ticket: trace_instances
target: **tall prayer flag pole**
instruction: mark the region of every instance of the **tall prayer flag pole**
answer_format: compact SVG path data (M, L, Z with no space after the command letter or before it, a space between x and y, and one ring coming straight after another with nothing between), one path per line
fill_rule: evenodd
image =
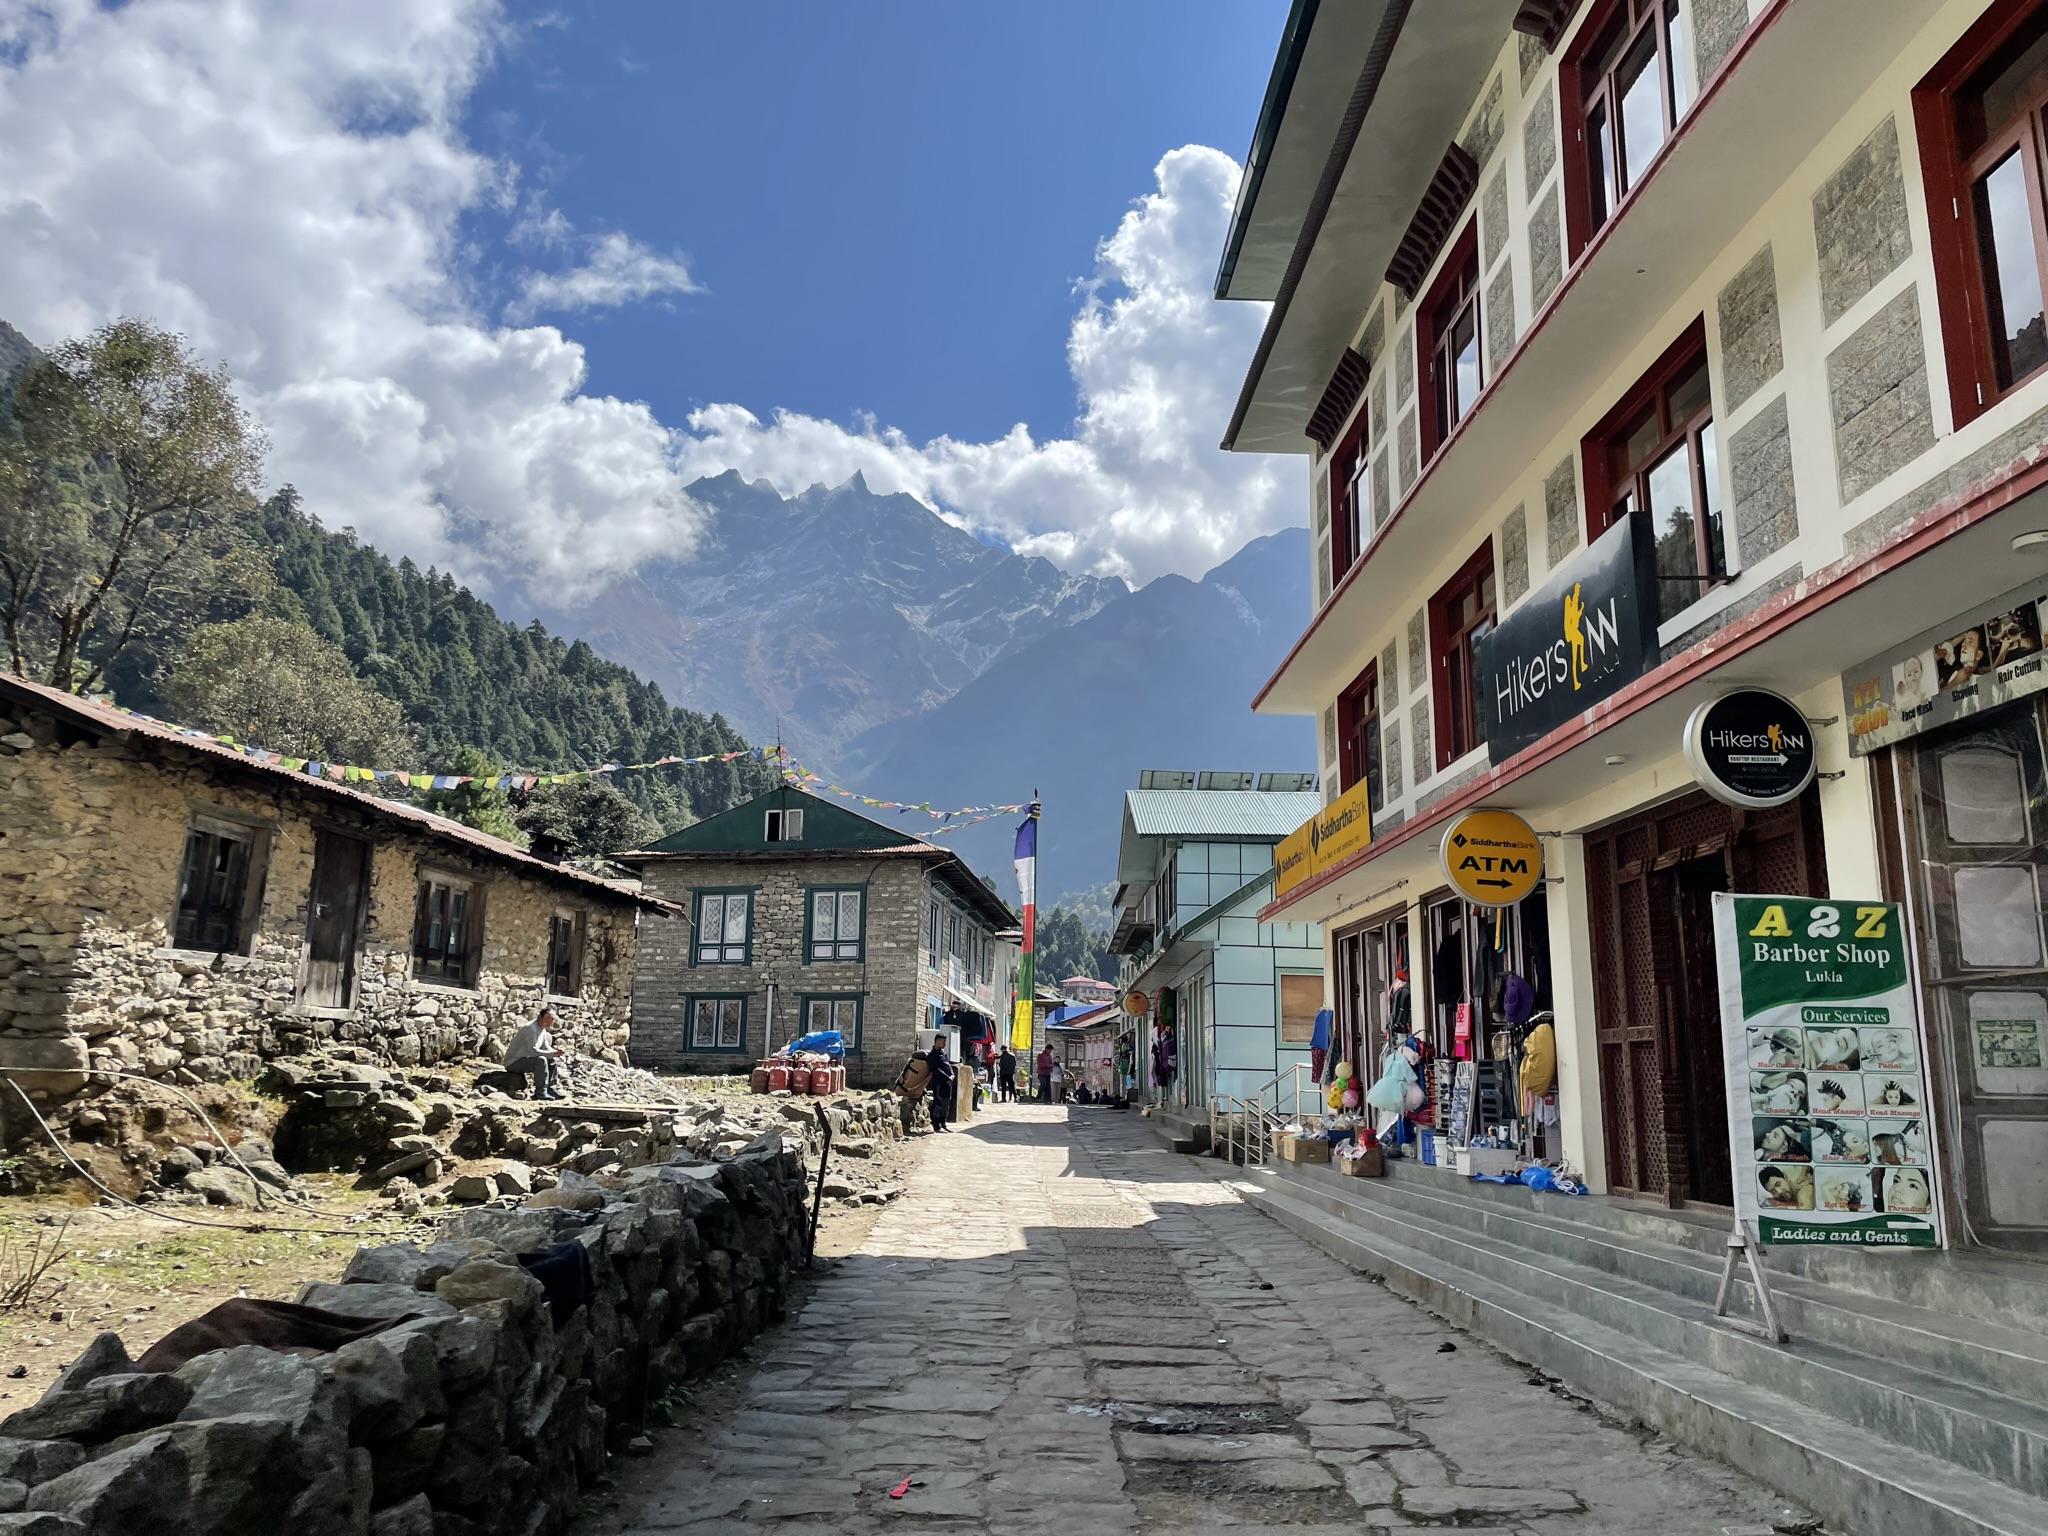
M1032 1048L1035 990L1035 871L1037 834L1040 806L1035 789L1034 796L1026 818L1017 831L1014 854L1016 876L1020 892L1022 932L1018 987L1013 1009L1010 1044L1012 1049L1028 1054Z

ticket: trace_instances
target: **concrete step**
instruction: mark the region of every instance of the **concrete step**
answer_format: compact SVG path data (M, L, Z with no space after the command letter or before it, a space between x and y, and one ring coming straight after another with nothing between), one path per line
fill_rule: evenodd
M1773 1248L1770 1261L1774 1270L1799 1275L1836 1289L1895 1301L1949 1316L1968 1318L2048 1335L2048 1264L1972 1251L1898 1253L1857 1249ZM1573 1221L1697 1251L1718 1261L1731 1219L1725 1209L1695 1207L1673 1210L1646 1201L1595 1196L1572 1200ZM1388 1187L1406 1190L1435 1189L1534 1213L1555 1212L1560 1198L1514 1185L1492 1185L1408 1159L1389 1162Z
M1507 1188L1464 1180L1420 1180L1400 1175L1364 1184L1317 1167L1292 1165L1286 1171L1319 1197L1361 1211L1393 1209L1446 1230L1483 1235L1498 1247L1566 1260L1712 1308L1725 1254L1728 1220L1694 1216L1660 1222L1612 1209L1618 1202L1544 1195L1517 1188L1522 1200L1496 1198ZM1939 1379L1973 1382L2039 1410L2048 1410L2048 1333L2025 1325L2028 1320L1994 1322L1821 1283L1801 1272L1781 1270L1781 1249L1766 1254L1786 1326L1803 1343L1831 1347L1924 1371ZM1891 1253L1878 1256L1897 1268L1938 1255Z
M2048 1488L2048 1408L1983 1387L1959 1357L1920 1369L1885 1347L1885 1328L1863 1329L1880 1343L1877 1352L1847 1347L1802 1331L1791 1297L1779 1286L1794 1344L1783 1349L1714 1319L1711 1305L1720 1270L1691 1267L1680 1250L1631 1254L1566 1233L1567 1223L1523 1221L1515 1232L1491 1214L1439 1196L1420 1215L1387 1198L1373 1185L1291 1166L1278 1173L1290 1197L1328 1214L1760 1387L1785 1394L1819 1411L2021 1489ZM1832 1309L1808 1296L1801 1320L1810 1324ZM1612 1269L1585 1262L1603 1248L1605 1257L1635 1260ZM1844 1315L1876 1302L1853 1298ZM1522 1246L1515 1238L1538 1237L1542 1246Z
M1505 1281L1447 1256L1441 1243L1418 1247L1395 1236L1400 1220L1370 1225L1351 1211L1332 1211L1290 1165L1286 1170L1250 1170L1240 1186L1250 1201L1328 1252L1504 1349L1688 1444L1700 1447L1763 1480L1857 1536L2038 1536L2048 1529L2048 1499L1971 1470L1948 1458L1883 1435L1553 1300L1534 1266ZM1739 1341L1749 1337L1721 1321L1694 1325ZM1406 1235L1427 1238L1421 1226L1408 1224Z

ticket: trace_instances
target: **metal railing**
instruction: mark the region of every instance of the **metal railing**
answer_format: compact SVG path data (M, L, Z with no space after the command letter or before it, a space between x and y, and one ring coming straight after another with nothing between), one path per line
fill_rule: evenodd
M1262 1166L1270 1160L1273 1132L1291 1121L1321 1117L1323 1098L1306 1065L1298 1063L1259 1085L1249 1096L1213 1094L1208 1102L1211 1154L1243 1166Z

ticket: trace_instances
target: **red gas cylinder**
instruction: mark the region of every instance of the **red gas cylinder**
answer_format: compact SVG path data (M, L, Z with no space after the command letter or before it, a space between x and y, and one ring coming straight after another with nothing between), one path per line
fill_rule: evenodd
M788 1074L788 1085L792 1095L804 1095L810 1091L812 1072L807 1066L795 1065L790 1068Z
M769 1069L764 1065L758 1065L750 1072L750 1091L756 1094L764 1094L769 1091L770 1083Z
M846 1090L847 1071L843 1064L834 1068L834 1091L842 1093Z
M786 1089L790 1086L788 1069L785 1063L771 1063L767 1069L768 1077L768 1087L770 1092Z
M811 1093L815 1096L822 1097L835 1092L834 1081L836 1069L829 1066L813 1069Z

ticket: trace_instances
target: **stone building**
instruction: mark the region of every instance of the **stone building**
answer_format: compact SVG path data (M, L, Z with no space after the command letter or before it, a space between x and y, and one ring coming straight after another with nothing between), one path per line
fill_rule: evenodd
M1554 1100L1531 1093L1521 1139L1582 1172L1611 1239L1495 1217L1490 1194L1438 1200L1345 1251L1450 1315L1501 1318L1499 1337L1673 1434L1698 1436L1843 1527L1870 1532L2048 1529L2048 878L2048 182L2048 0L1502 0L1333 6L1293 5L1222 252L1216 296L1270 305L1224 447L1302 456L1312 547L1302 631L1253 708L1315 721L1326 794L1370 803L1371 838L1264 900L1257 921L1321 925L1339 1036L1418 1032L1436 1047L1438 1103L1516 1072L1518 1009L1554 1012ZM1750 1063L1724 1017L1743 997L1728 917L1743 894L1810 912L1810 940L1853 911L1904 979L1866 1050L1925 1077L1857 1097L1853 1076L1750 1073L1752 1063L1838 1068L1825 1036L1772 1038ZM1775 1372L1785 1354L1717 1348L1680 1252L1741 1212L1799 1291L1794 1330L1830 1364ZM1540 843L1541 884L1498 911L1465 899L1442 851L1470 811L1516 812ZM1810 1133L1815 1173L1785 1175L1769 1149ZM2009 1329L2023 1376L1974 1349L1983 1328ZM1584 1277L1614 1265L1625 1247L1627 1305ZM1503 1289L1536 1286L1542 1311L1506 1315ZM1884 1307L1884 1341L1844 1325ZM1915 1110L1910 1137L1880 1126L1902 1103ZM1379 1191L1435 1173L1406 1161ZM1745 708L1769 713L1769 729L1725 724ZM1595 1335L1600 1368L1564 1356ZM1813 965L1801 986L1842 982Z
M0 675L0 1069L43 1069L17 1080L44 1095L76 1090L86 1069L139 1071L183 1083L254 1077L263 1059L333 1041L368 1048L383 1063L409 1065L492 1051L545 1000L557 1010L560 1035L574 1052L624 1061L637 917L669 909L631 889L549 862L448 819L279 766L11 675Z
M849 1083L883 1087L894 1080L920 1029L947 1028L958 1036L963 1020L979 1018L990 1031L1009 1014L1015 916L984 881L952 852L794 787L779 788L619 859L641 870L648 892L683 907L689 919L647 924L634 968L632 1057L637 1064L699 1072L736 1071L804 1032L836 1027L847 1039Z

